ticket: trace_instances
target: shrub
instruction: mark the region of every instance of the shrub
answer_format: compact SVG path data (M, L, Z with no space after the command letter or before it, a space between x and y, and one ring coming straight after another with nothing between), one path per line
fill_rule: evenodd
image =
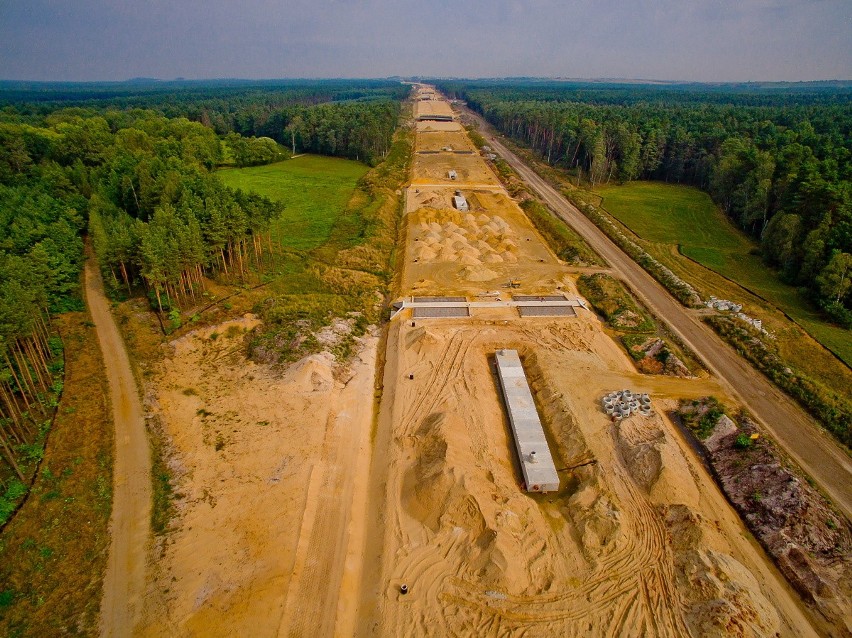
M754 443L750 436L744 433L742 433L737 436L734 445L737 449L747 449L753 446Z

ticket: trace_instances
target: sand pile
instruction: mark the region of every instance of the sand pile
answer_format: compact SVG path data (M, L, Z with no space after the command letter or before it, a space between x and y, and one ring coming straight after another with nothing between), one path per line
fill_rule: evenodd
M698 636L775 636L781 626L778 612L760 591L760 586L752 574L741 564L730 556L710 548L714 543L706 531L709 527L699 514L687 506L677 505L668 508L665 522L672 538L678 584L686 605L685 616L692 634Z
M410 516L421 523L439 538L463 538L465 560L462 575L481 583L485 586L520 595L544 591L553 577L551 560L540 556L540 545L536 543L531 546L527 538L539 536L547 524L533 502L520 496L508 502L495 501L493 480L483 468L477 464L476 453L465 419L455 412L434 412L423 419L414 434L416 461L404 476L402 505Z
M615 429L615 437L618 449L633 479L645 490L655 502L676 503L697 506L698 502L697 488L692 480L683 480L683 476L689 476L689 468L680 450L662 428L661 417L656 413L649 417L635 415L620 422Z
M499 273L493 271L482 265L469 265L459 271L459 275L462 279L473 282L479 282L490 281L499 277Z
M518 244L510 225L500 216L475 215L456 211L425 208L417 211L418 221L414 229L416 240L413 244L413 258L419 261L449 261L469 265L477 265L483 263L517 263Z
M334 356L329 353L320 353L304 358L289 368L282 377L282 381L290 387L292 391L301 394L308 394L318 392L328 392L334 387L335 383L333 372Z
M422 353L424 349L431 348L444 341L443 337L438 335L434 330L422 326L410 331L406 335L406 348L418 353Z

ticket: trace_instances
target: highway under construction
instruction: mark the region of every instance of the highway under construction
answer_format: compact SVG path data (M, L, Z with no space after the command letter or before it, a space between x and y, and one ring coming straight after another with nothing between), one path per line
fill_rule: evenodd
M710 374L685 379L639 374L576 289L577 270L559 260L500 182L487 159L470 140L453 105L428 85L413 86L415 142L410 185L405 193L399 296L392 303L373 452L357 628L358 635L605 636L816 635L797 597L746 530L668 415L678 399L713 395L737 402Z

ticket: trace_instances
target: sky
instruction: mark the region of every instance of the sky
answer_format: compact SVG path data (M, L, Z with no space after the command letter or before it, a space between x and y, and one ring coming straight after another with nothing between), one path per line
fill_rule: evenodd
M399 76L621 78L691 81L787 81L852 79L852 0L232 0L0 0L0 79L86 81L149 77L162 79L376 77Z

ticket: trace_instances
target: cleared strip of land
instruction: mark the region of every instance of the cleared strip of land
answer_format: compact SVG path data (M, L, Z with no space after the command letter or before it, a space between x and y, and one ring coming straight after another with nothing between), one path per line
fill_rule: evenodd
M852 463L848 454L797 405L731 349L695 316L678 303L671 295L558 192L507 148L492 134L487 135L489 142L545 202L611 264L613 268L657 315L661 317L680 338L684 340L733 393L740 398L786 450L832 498L847 516L852 516ZM482 129L488 126L474 113L467 111Z

